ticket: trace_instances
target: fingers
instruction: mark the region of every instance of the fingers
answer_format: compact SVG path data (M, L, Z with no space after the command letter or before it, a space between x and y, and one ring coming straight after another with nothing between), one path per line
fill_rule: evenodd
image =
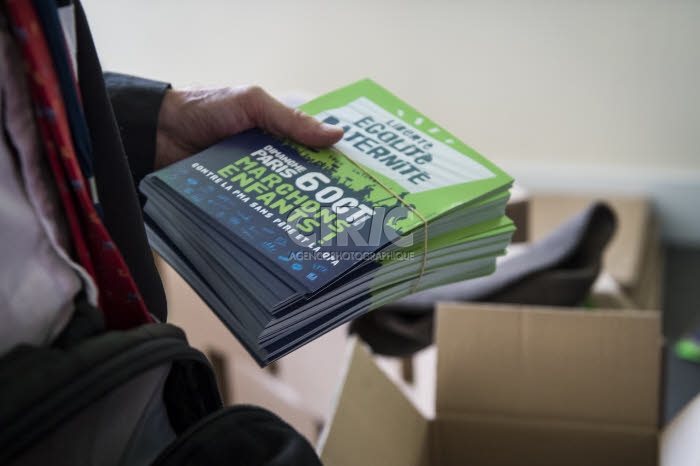
M337 127L319 122L309 115L297 109L294 109L283 104L258 87L253 86L246 90L246 105L250 118L254 121L256 126L269 131L279 136L288 137L304 145L315 147L326 147L332 145L342 138L343 130Z

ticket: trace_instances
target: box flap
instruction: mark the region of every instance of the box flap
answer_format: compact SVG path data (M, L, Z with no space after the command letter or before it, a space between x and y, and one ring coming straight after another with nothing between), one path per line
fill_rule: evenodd
M582 311L565 308L448 304L438 304L437 325L438 365L437 374L437 413L454 412L570 421L601 422L610 424L656 428L658 416L661 335L659 314L654 311Z
M682 410L664 430L661 435L660 456L660 466L697 466L700 461L700 412L700 393Z
M619 428L596 424L557 422L553 421L540 422L527 420L503 419L491 416L481 418L466 416L455 417L443 416L434 421L434 438L435 464L442 466L476 465L481 466L519 466L526 465L549 466L656 466L658 454L657 433L655 429L637 428Z
M663 305L664 257L663 249L660 242L660 228L658 224L658 216L652 213L649 227L648 228L648 240L645 246L645 252L640 260L639 271L636 284L632 286L627 286L625 290L636 304L638 309L656 309L661 310Z
M398 388L377 367L367 349L354 339L350 343L351 357L333 415L320 442L320 455L324 465L333 466L379 465L386 466L426 466L428 457L428 422L417 410Z
M649 236L651 213L649 200L643 197L603 196L552 194L534 194L530 198L529 225L530 241L536 241L544 237L568 218L584 209L591 203L597 200L605 201L614 211L617 217L617 230L609 246L606 250L604 259L605 267L618 282L626 287L635 286L642 268L640 267L644 252L649 245L650 240Z

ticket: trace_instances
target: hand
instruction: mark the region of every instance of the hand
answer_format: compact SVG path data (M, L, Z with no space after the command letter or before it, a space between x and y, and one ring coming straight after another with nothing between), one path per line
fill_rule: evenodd
M314 147L327 147L338 141L344 135L341 128L321 123L305 113L282 104L256 85L234 88L171 90L166 93L159 114L156 145L155 168L158 169L184 158L239 132L255 127L261 128L279 136L290 138L302 144Z

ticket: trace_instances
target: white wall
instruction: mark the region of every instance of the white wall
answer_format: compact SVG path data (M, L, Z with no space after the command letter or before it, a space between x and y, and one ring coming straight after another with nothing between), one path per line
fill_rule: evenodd
M595 185L611 191L645 191L661 199L668 184L683 193L661 202L664 209L690 196L700 200L700 1L634 1L399 1L243 0L136 1L83 0L105 68L169 80L176 85L258 83L275 92L299 89L320 93L362 77L371 76L536 189L584 188ZM700 240L700 215L694 223L667 231L668 237L689 240L687 228L696 228ZM557 177L548 176L547 168L553 166Z

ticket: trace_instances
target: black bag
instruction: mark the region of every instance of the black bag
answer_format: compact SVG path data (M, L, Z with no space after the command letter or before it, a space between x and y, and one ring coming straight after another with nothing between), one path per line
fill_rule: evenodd
M78 308L71 323L51 347L19 346L0 359L0 465L65 465L136 466L153 464L162 465L321 465L309 442L278 417L260 408L249 406L223 408L212 369L202 353L189 346L182 330L169 324L148 324L132 330L104 332L100 311L82 303Z

